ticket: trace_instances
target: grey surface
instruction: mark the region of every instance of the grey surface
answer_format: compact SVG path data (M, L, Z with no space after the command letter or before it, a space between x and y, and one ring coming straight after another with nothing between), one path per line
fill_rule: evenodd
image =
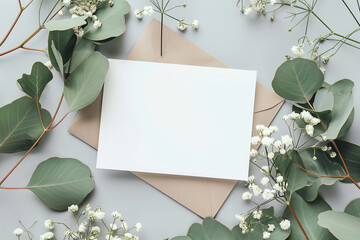
M95 206L100 204L107 213L118 209L131 225L140 221L144 226L139 236L147 240L158 240L186 233L188 228L192 223L201 221L199 217L130 173L95 169L96 151L71 135L66 131L75 115L71 113L62 124L43 139L38 147L33 151L7 180L4 186L25 186L37 164L50 157L75 157L91 167L96 183L96 190L85 200ZM232 68L258 70L258 80L269 87L276 68L284 61L284 56L290 53L291 46L295 45L300 34L297 29L288 34L289 21L281 18L286 14L279 14L273 24L267 18L255 16L244 17L235 6L236 0L216 1L187 1L188 7L175 12L177 16L190 20L197 18L200 23L200 29L196 32L189 29L183 36ZM0 190L0 239L17 239L11 232L18 226L18 219L28 226L37 219L38 223L34 230L36 236L44 232L43 221L49 218L59 221L71 218L67 213L60 213L47 209L32 192L25 190ZM24 73L29 73L34 61L48 61L45 54L19 50L0 58L0 106L6 104L23 94L16 87L15 81ZM344 78L352 79L355 83L354 93L356 113L353 128L345 139L360 144L359 132L360 88L358 60L360 56L360 51L345 47L327 66L326 81L331 82ZM125 58L153 16L144 18L140 23L131 13L127 18L127 31L123 36L101 47L100 51L108 57L121 59ZM28 36L37 27L37 9L40 1L35 1L31 7L26 11L6 43L0 48L0 52L15 46ZM328 20L329 24L341 32L351 28L352 21L339 0L320 1L320 15ZM350 200L360 197L360 193L354 186L339 183L334 186L321 188L321 194L335 210L343 210ZM241 199L241 193L245 190L239 182L218 214L217 219L230 227L236 224L235 214L247 210L251 205L244 203ZM53 113L57 105L62 89L62 83L58 76L46 88L42 98L42 105ZM0 35L2 38L18 12L17 1L2 1L0 5L3 9L1 17ZM0 176L4 176L23 154L0 154ZM46 46L47 34L44 30L27 45L42 49ZM289 112L289 105L286 103L273 123L281 128L281 116ZM132 0L130 3L133 10L149 4L146 0ZM317 24L313 24L310 33L313 37L325 30ZM176 22L166 18L166 24L176 31ZM60 110L59 117L66 113L66 103ZM44 9L49 9L49 3L46 3ZM250 173L256 173L253 168ZM172 0L178 4L178 0Z

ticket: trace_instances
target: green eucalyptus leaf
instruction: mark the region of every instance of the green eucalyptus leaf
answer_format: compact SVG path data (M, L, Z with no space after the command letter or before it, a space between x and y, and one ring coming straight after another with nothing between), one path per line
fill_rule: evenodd
M83 37L93 41L100 41L111 38L119 36L124 33L126 28L124 15L130 11L130 6L127 1L123 0L113 0L114 4L112 7L108 4L101 8L96 11L96 15L103 25L99 28L95 28L93 25L93 20L89 18L89 22L84 31L85 33Z
M353 110L354 106L354 101L352 93L351 94L354 84L352 81L347 79L343 79L335 83L328 88L333 93L334 99L334 105L331 114L331 120L327 129L323 134L329 139L334 139L338 138L340 132L345 124L348 120ZM347 131L351 125L347 127ZM344 135L344 129L342 133Z
M50 208L57 210L66 210L69 205L76 204L80 204L84 199L94 188L94 181L90 176L90 169L78 160L70 158L61 158L53 157L39 164L33 174L27 188L33 192Z
M308 185L308 180L307 173L299 167L292 162L294 162L302 167L304 167L300 156L298 152L296 151L290 151L286 153L287 157L280 155L276 156L275 160L275 164L278 168L278 173L279 171L283 177L287 180L288 185L287 190L291 193L292 193Z
M51 61L52 64L57 71L61 71L60 70L51 47L52 46L52 42L54 42L55 47L61 55L62 57L63 63L66 64L69 60L70 59L77 39L72 29L68 29L70 30L60 31L51 31L49 32L48 41L48 49L49 57Z
M69 106L69 112L75 111L87 106L95 100L99 94L102 88L105 77L109 67L108 59L102 55L98 52L93 52L90 56L77 67L66 80L64 90L64 94Z
M354 216L360 218L360 198L358 199L356 199L350 202L346 207L344 211L344 212Z
M314 99L313 106L316 112L320 112L318 113L325 112L331 112L332 108L333 110L334 102L334 98L332 92L328 89L326 88L322 88L317 91L317 92Z
M16 100L11 103L0 108L0 153L11 153L23 151L27 150L33 145L43 132L44 130L42 126L37 107L35 100L31 98L27 97L23 97ZM45 125L49 124L51 120L51 116L49 112L41 108L41 114Z
M56 48L54 43L53 41L51 47L57 66L59 67L59 71L60 71L62 77L64 78L64 66L62 57L60 53Z
M341 154L348 169L350 175L356 182L360 182L360 146L356 145L352 143L340 140L336 140L335 143L339 150ZM343 166L343 164L339 156L337 155L333 160L335 161L342 166ZM349 183L353 183L347 178L346 178L341 182ZM330 142L329 146L331 146L333 150L334 152L335 150L334 146Z
M348 132L352 125L354 120L354 108L353 108L348 118L340 130L339 134L338 134L337 138L340 138L344 136Z
M205 218L202 224L198 224L198 223L192 225L189 230L187 235L193 240L220 240L218 239L225 240L236 240L236 239L231 231L225 226L219 222L211 218Z
M266 209L262 209L263 214L260 220L255 219L251 216L248 217L247 222L249 224L249 228L253 230L243 234L241 229L238 225L233 228L232 231L236 238L236 240L244 240L263 239L263 232L268 230L268 224L272 224L275 225L275 229L271 233L269 240L283 240L287 239L290 234L290 229L286 230L281 229L280 225L281 219L274 216L274 208L273 207Z
M23 91L30 96L39 100L42 93L46 85L52 80L53 76L51 72L44 64L40 62L37 62L32 65L31 75L23 74L22 78L17 80Z
M53 20L46 23L45 24L45 28L49 30L50 31L61 31L71 29L75 27L81 26L87 24L86 19L89 17L85 16L79 16L81 17L70 18L59 20Z
M192 240L190 237L186 236L180 236L172 238L169 240Z
M344 176L347 174L342 167L337 163L330 161L324 151L318 150L308 149L298 151L305 169L315 174L325 176ZM317 198L318 194L318 190L321 185L332 185L338 181L342 178L331 178L321 177L319 178L309 173L307 177L311 179L311 186L306 186L297 192L306 200L309 201L313 201ZM316 156L317 160L313 160L314 155Z
M87 57L95 51L95 45L93 42L83 38L78 38L78 39L75 46L72 59L71 60L70 73L72 73Z
M273 79L272 84L274 91L279 95L284 98L288 100L299 102L306 102L310 100L315 92L321 87L324 81L324 76L315 61L299 58L295 58L297 59L287 61L282 64L277 70Z
M318 224L323 227L328 229L337 239L342 240L350 240L359 239L360 233L360 218L351 215L343 212L326 211L319 214L318 219Z
M331 233L326 229L321 227L317 224L316 224L319 213L332 209L320 196L314 201L310 203L306 201L298 194L294 193L291 198L290 205L295 213L310 240L335 240ZM288 206L284 212L282 218L290 220L291 224L291 233L288 240L304 240L306 239L301 229L297 223L297 222Z

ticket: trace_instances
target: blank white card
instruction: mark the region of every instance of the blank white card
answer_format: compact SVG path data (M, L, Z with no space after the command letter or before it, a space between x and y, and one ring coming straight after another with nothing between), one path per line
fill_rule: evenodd
M246 180L248 175L250 142L252 126L256 79L256 72L241 70L134 61L118 60L110 60L110 67L104 87L97 164L97 168L142 172L215 178L242 180Z

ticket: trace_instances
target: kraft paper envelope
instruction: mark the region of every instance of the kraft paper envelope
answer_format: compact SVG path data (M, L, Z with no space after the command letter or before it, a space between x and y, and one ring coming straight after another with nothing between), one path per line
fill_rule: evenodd
M236 184L235 180L226 180L181 176L146 173L138 173L134 172L134 174L187 208L202 217L214 217L217 213ZM133 60L182 64L215 67L228 67L174 31L164 26L163 57L160 56L160 23L156 20L152 20L147 28L127 57L128 60ZM100 94L96 101L79 112L69 129L69 132L96 149L98 145L102 95ZM254 111L253 130L255 134L255 126L259 124L269 125L283 104L284 100L257 81Z

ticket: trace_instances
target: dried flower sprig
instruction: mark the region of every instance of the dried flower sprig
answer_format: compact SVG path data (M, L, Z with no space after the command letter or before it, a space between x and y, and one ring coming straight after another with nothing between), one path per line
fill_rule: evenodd
M248 0L238 0L238 5L244 15L249 15L253 12L255 12L259 15L270 15L270 20L273 21L275 17L274 13L286 7L286 8L290 8L290 14L287 18L291 18L291 22L296 22L288 28L288 32L301 25L301 26L305 25L304 34L300 36L296 45L291 48L291 51L295 57L300 57L304 56L304 47L309 48L308 53L311 58L319 63L324 64L328 63L333 56L345 45L356 49L360 49L360 39L355 38L355 34L360 31L360 22L354 12L360 9L353 9L347 4L345 0L341 1L351 16L354 21L355 26L352 28L354 29L347 34L341 34L328 25L323 19L319 17L315 10L318 0ZM312 38L308 35L312 17L320 22L327 32ZM285 56L289 59L293 58L290 56ZM359 7L359 0L356 1ZM304 46L306 42L308 46ZM306 23L302 25L301 23Z
M64 235L64 239L73 240L95 240L99 239L110 240L139 240L139 237L133 233L139 232L142 226L141 223L136 223L133 227L129 227L119 212L115 211L111 213L111 217L110 224L107 223L105 219L105 212L103 212L100 206L93 210L91 206L88 203L83 209L79 211L79 207L76 205L72 205L68 207L68 211L74 216L75 223L74 228L71 228L68 223L54 221L50 219L44 221L44 225L47 230L48 231L40 236L40 240L48 240L55 239L54 229L57 225L65 227ZM33 239L29 229L27 229L21 224L23 228L16 228L13 232L19 240L20 240L24 232L28 233L27 236L29 240Z
M177 28L181 31L185 31L190 25L193 29L197 30L199 27L199 21L194 19L192 23L187 23L186 24L185 19L179 19L169 14L170 11L175 9L178 8L184 8L188 5L185 3L174 6L169 6L170 0L169 0L165 3L161 0L161 4L158 0L150 0L150 1L153 6L144 6L143 10L137 9L134 12L135 16L139 19L143 19L143 15L150 16L155 12L160 13L161 17L161 30L160 55L162 56L163 50L162 52L163 38L163 29L164 15L176 21L177 23Z

